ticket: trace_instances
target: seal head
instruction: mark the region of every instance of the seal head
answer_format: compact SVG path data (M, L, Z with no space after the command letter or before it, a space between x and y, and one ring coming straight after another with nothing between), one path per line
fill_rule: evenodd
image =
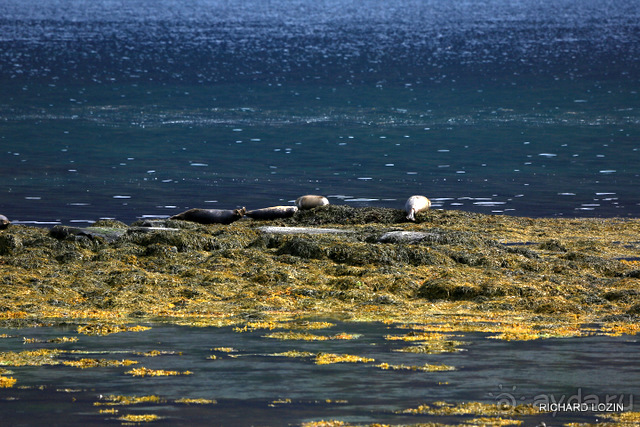
M311 209L322 206L329 205L329 201L326 197L318 195L305 195L296 199L295 203L298 208L302 210L306 210Z
M213 209L202 209L194 208L173 216L169 219L184 220L204 224L230 224L242 218L246 214L246 210L243 206L242 208L233 210Z
M6 216L2 215L0 215L0 229L6 229L10 224L10 222Z
M430 200L427 197L419 195L413 195L406 201L405 206L405 210L407 214L406 218L411 221L415 221L415 214L419 212L428 210L430 208L431 204Z

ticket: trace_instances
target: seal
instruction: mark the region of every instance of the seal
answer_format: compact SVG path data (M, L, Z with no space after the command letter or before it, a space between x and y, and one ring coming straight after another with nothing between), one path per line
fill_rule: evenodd
M406 217L408 220L415 221L415 214L419 212L427 210L430 208L431 204L430 200L427 197L419 195L413 195L406 201L405 206L405 210L407 213Z
M298 206L273 206L275 207L270 207L253 210L246 212L246 216L258 220L271 220L275 219L288 218L294 215L298 210Z
M246 210L243 206L241 209L230 210L216 209L201 209L197 208L191 209L173 216L169 219L180 220L184 220L204 224L230 224L242 218L246 214Z
M0 215L0 229L6 229L10 224L10 222L6 216L2 215Z
M318 195L305 195L296 199L295 203L298 208L302 210L306 210L311 209L322 206L329 205L329 201L326 197Z

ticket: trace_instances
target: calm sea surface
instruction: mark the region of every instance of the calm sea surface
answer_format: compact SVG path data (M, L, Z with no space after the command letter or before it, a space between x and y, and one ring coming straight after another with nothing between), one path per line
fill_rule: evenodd
M39 425L84 426L121 425L125 416L150 414L160 417L152 426L297 426L307 421L338 420L357 425L380 423L392 425L416 425L422 423L453 425L471 421L476 415L413 414L401 412L436 402L480 402L488 404L524 405L564 404L548 411L522 416L503 415L502 418L521 420L524 426L548 425L559 426L569 422L594 422L613 412L637 411L637 386L640 376L637 360L639 342L635 336L609 337L599 336L528 341L506 341L491 339L487 333L459 333L451 335L451 339L461 341L459 351L431 354L398 351L415 343L385 339L386 335L401 336L411 331L399 326L376 323L338 323L333 328L311 331L317 335L331 336L341 332L357 335L357 339L320 341L280 340L267 337L269 330L237 333L231 327L205 328L152 324L151 330L98 337L79 334L74 326L15 329L0 329L0 352L24 352L55 348L61 352L44 366L5 366L17 382L13 388L0 388L0 406L4 425ZM354 355L374 360L363 363L314 364L314 355L320 352ZM136 365L80 369L62 363L87 359L136 361ZM446 365L456 370L433 372L381 369L378 365L384 363L407 366ZM134 377L129 370L142 367L149 369L192 373L188 375ZM113 406L115 396L156 397L157 401ZM184 403L180 399L206 399L217 403ZM309 352L305 357L286 357L283 352ZM53 343L63 337L77 338L77 342ZM489 421L477 421L475 425L494 425ZM566 409L569 404L578 406L578 410ZM618 405L606 409L606 402ZM101 412L107 408L118 412Z
M447 1L443 0L125 0L1 0L0 13L0 212L19 223L91 222L99 218L116 218L128 223L145 216L168 216L189 208L257 208L287 203L308 192L328 195L332 203L401 208L410 194L425 194L440 208L526 216L638 216L640 209L640 10L637 0L550 0L546 1L504 0Z

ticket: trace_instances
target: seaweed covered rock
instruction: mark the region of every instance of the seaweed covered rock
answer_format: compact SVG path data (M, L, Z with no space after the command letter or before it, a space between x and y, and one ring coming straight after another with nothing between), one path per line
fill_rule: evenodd
M0 255L9 255L22 248L23 244L21 238L13 234L0 234Z
M303 210L299 211L291 218L286 220L285 223L299 225L315 225L338 224L346 225L353 224L368 224L372 223L383 224L394 224L407 222L404 212L398 209L371 207L358 208L344 205L326 205L309 210Z
M166 318L200 317L204 319L241 318L249 314L267 317L276 312L285 315L366 315L378 319L451 313L490 316L501 310L520 316L537 316L554 319L579 313L584 322L618 318L636 319L640 298L638 290L640 220L536 219L435 210L418 213L415 223L406 221L402 210L329 205L297 213L292 217L266 221L241 220L229 225L203 225L191 222L166 219L138 221L130 226L111 220L99 221L86 228L61 226L48 229L15 225L0 233L0 281L5 295L0 320L28 316L35 318L80 318L84 316L120 316L135 313Z

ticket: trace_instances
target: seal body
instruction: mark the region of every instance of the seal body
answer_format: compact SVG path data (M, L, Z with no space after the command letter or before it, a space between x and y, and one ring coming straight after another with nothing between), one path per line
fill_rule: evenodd
M406 218L411 221L415 221L415 214L419 212L427 210L430 208L431 204L430 200L427 197L419 195L413 195L406 201L405 206L405 210L407 214Z
M329 201L326 197L318 195L305 195L296 199L295 203L298 208L302 210L306 210L315 208L321 206L329 205Z
M270 207L253 210L246 212L246 216L258 220L271 220L275 219L288 218L294 215L298 210L298 206L273 206L275 207Z
M0 229L6 229L10 224L10 222L6 216L2 215L0 215Z
M230 224L242 218L247 211L244 207L240 209L231 210L215 209L202 209L194 208L173 216L169 219L184 220L204 224Z

